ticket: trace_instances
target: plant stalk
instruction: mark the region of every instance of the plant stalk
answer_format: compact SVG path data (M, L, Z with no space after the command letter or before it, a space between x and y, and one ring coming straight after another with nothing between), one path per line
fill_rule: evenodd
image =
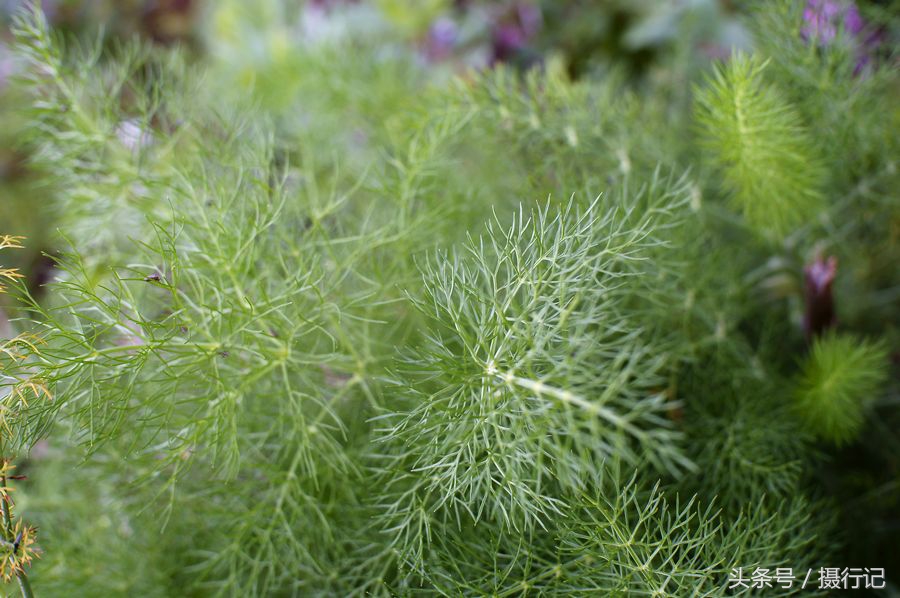
M0 509L2 511L4 530L4 539L8 541L12 538L12 521L9 504L9 500L8 496L4 496L0 502ZM16 573L17 579L23 598L33 598L33 593L26 575L22 570ZM5 487L7 482L6 476L0 476L0 487Z

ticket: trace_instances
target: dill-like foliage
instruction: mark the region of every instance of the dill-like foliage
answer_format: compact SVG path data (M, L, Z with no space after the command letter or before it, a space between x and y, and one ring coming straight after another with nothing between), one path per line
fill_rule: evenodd
M862 425L867 407L873 403L887 376L887 353L883 346L858 340L848 335L830 334L816 339L796 381L795 398L797 408L814 432L822 438L837 443L845 443L854 438Z
M35 468L21 494L46 550L29 575L39 595L256 596L582 595L727 596L731 569L832 567L839 555L841 500L821 500L835 448L816 439L865 443L866 409L895 418L884 348L896 339L896 264L895 139L873 126L871 110L889 107L896 74L875 62L865 78L827 77L829 52L796 40L801 14L778 7L794 23L759 32L759 51L713 66L691 54L691 39L679 40L644 81L615 70L573 81L557 58L524 74L503 66L446 82L375 31L357 30L362 3L350 3L333 40L293 39L287 22L294 13L224 1L211 9L209 56L188 61L182 51L118 42L84 44L55 34L37 8L26 9L15 22L27 150L60 233L53 237L51 280L39 299L14 275L3 278L14 337L0 343L0 452ZM823 251L839 258L833 292L841 331L805 347L803 265ZM842 102L859 127L819 128ZM891 481L876 480L855 496L884 496ZM886 440L865 446L885 461L895 454Z
M415 303L431 325L428 339L403 361L399 389L408 394L409 409L387 417L381 440L395 453L385 472L387 526L396 537L397 549L420 569L423 551L443 520L494 520L508 531L544 527L567 509L566 495L583 490L592 480L584 474L614 457L636 466L643 458L672 473L693 465L681 454L679 435L665 415L676 407L664 394L666 355L653 354L649 347L655 335L653 322L642 321L642 310L626 305L636 287L651 284L654 266L647 264L647 249L663 241L654 237L655 220L670 218L684 205L683 192L653 189L629 198L633 204L609 205L599 198L582 211L570 206L552 215L549 205L528 216L520 212L511 224L491 223L485 236L471 240L459 253L439 253L424 264L425 290ZM640 201L646 194L656 195L647 203Z
M697 95L698 117L712 159L722 170L723 182L733 195L749 224L760 231L782 236L811 219L821 209L823 199L821 187L825 177L820 160L797 112L764 78L765 63L754 57L738 54L717 69Z

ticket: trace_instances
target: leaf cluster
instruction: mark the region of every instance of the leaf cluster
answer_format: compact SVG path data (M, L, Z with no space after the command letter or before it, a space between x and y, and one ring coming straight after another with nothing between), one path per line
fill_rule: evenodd
M888 103L883 69L863 81L838 76L814 94L810 82L833 66L776 27L754 56L736 55L696 83L694 107L665 78L638 90L618 76L572 82L559 62L523 75L503 68L441 84L404 56L375 52L363 38L350 50L300 41L259 66L261 90L235 84L243 72L228 60L189 65L181 53L124 44L109 52L56 39L40 12L32 8L15 22L33 130L26 142L58 216L54 280L40 301L18 284L15 326L29 333L2 360L3 450L34 463L36 481L26 489L27 507L51 542L34 580L47 593L252 596L365 595L727 595L731 568L826 567L836 551L835 504L822 499L824 452L814 438L848 442L860 437L871 409L893 414L884 345L843 334L819 338L807 356L801 327L803 265L814 248L841 254L840 325L880 337L872 321L891 319L896 287L883 258L897 253L890 188L890 142L872 127L842 129L851 146L822 145L833 133L816 126L826 107L860 95L850 117ZM791 50L785 59L766 53L767 43ZM854 169L844 177L829 172L846 159ZM806 74L792 86L786 68Z

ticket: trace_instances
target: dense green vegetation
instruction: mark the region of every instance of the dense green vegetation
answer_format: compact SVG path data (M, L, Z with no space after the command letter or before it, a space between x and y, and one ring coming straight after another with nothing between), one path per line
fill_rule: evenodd
M0 260L5 291L0 329L0 454L18 469L2 470L4 569L9 593L25 572L37 596L732 595L732 570L791 568L800 580L823 567L885 567L888 586L897 592L900 503L900 399L897 374L900 313L900 226L896 22L878 4L864 5L861 29L845 9L825 25L804 3L770 1L743 16L741 43L714 59L700 50L711 26L700 9L667 16L672 34L587 55L547 34L532 46L518 46L479 70L422 57L415 35L449 7L438 1L416 8L396 0L336 7L313 36L305 13L278 2L223 2L211 10L203 51L55 32L39 9L25 8L12 23L18 68L9 118L30 175L8 194L41 199L0 205ZM41 248L53 259L52 269L14 256ZM800 593L799 581L788 589L774 583L763 595Z

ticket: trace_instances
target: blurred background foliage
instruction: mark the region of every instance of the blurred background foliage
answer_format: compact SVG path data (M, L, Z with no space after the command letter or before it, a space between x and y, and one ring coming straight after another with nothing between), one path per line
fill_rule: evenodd
M365 123L366 118L379 118L381 105L392 105L399 116L429 84L446 82L451 74L507 63L522 68L552 60L559 61L573 78L601 77L613 71L639 86L661 81L685 82L669 87L687 97L686 72L703 67L710 59L727 56L732 47L745 48L752 42L740 19L743 9L740 3L718 0L612 0L604 2L433 0L316 0L289 2L278 0L204 2L199 0L46 0L41 3L52 24L61 31L92 41L100 30L107 46L136 35L164 46L177 44L188 48L190 56L212 60L216 85L245 92L272 113L295 110L304 86L322 81L315 73L298 68L303 49L320 43L337 52L359 52L359 61L340 61L335 67L354 69L344 77L391 77L388 85L373 86L386 95L369 98L373 85L330 90L334 101L345 102L348 108L347 141L361 162L366 160L362 141L366 135L387 135L391 123ZM38 283L49 262L39 255L49 249L48 233L54 222L41 181L29 175L28 156L17 142L23 125L14 110L22 99L11 82L17 67L9 49L9 20L22 1L0 1L0 217L5 231L29 237L28 249L12 257ZM408 56L407 72L386 73L370 66L372 46L385 54ZM335 123L322 123L314 128L333 136Z
M445 83L451 75L505 63L524 69L539 63L558 62L571 78L623 77L638 90L651 88L674 115L689 102L689 83L711 60L727 57L733 49L748 49L755 43L743 20L753 3L734 0L622 0L558 2L553 0L296 0L221 1L183 0L43 0L42 5L55 29L92 41L100 30L107 46L137 36L163 46L186 46L189 56L210 61L214 87L244 94L272 114L296 111L300 96L346 104L349 118L344 127L350 157L364 163L377 143L365 143L369 137L389 135L391 122L366 122L382 118L381 106L393 106L398 119L432 83ZM14 257L38 285L49 262L39 255L49 248L47 234L54 222L41 181L30 176L27 154L17 142L22 125L14 109L21 100L12 82L17 67L9 49L8 23L22 0L0 1L0 216L7 230L30 238L28 249ZM319 85L322 80L315 71L322 62L299 68L306 50L317 44L334 52L359 54L357 61L337 60L334 67L352 70L330 81L352 81L354 77L382 77L385 85L347 86L317 94L303 94L306 85ZM893 6L889 1L860 2L863 15L889 12ZM406 58L386 71L377 55ZM308 130L310 125L292 114L283 124ZM335 122L311 125L334 138Z
M620 135L666 136L658 155L645 156L649 165L669 161L680 140L685 148L682 122L691 100L690 86L711 62L757 44L745 19L755 3L736 0L620 0L559 2L552 0L260 0L252 2L237 0L43 0L42 6L53 26L66 36L92 43L99 37L110 48L136 36L159 46L184 46L188 60L203 60L209 71L206 84L211 93L236 94L278 120L286 148L292 135L314 136L329 148L321 157L325 163L339 153L341 162L360 172L383 146L390 147L392 135L427 110L428 90L448 84L452 76L488 69L502 63L523 71L538 64L549 65L572 79L622 81L643 97L654 96L639 109L670 113L674 125L670 131L619 131ZM0 220L6 233L28 237L28 248L7 258L28 276L33 290L38 292L53 262L42 254L53 249L51 238L57 219L48 201L52 191L30 168L19 106L24 99L14 83L17 66L11 52L8 24L23 0L0 1ZM486 154L467 158L467 166L491 173L500 191L505 177L536 176L532 173L505 173L496 156ZM897 4L888 0L867 0L857 3L862 17L886 23ZM834 112L831 145L839 147L860 123L849 124ZM896 32L880 30L879 37L865 40L867 56L886 52ZM141 128L132 122L123 122L118 132L128 143L141 140ZM777 72L799 99L809 97L789 72ZM808 3L834 13L837 1ZM812 106L810 111L818 117L827 106ZM897 111L885 116L896 129ZM310 49L320 53L320 59L308 61ZM873 117L872 126L881 126L882 117ZM352 85L353 80L366 80L366 85ZM338 70L323 77L322 69ZM329 51L341 59L327 60Z

